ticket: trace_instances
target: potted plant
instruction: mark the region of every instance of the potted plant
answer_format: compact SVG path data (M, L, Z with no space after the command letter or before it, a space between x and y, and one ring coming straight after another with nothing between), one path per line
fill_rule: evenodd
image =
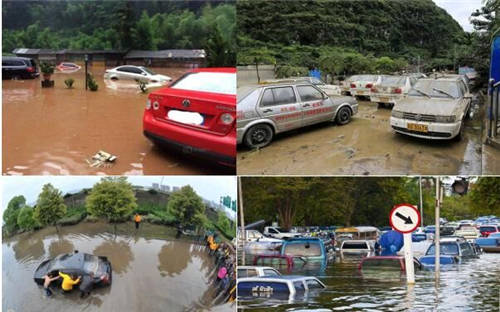
M51 76L54 72L55 67L52 65L48 63L42 62L44 63L40 63L40 69L43 74L43 76L44 80L49 81L51 77Z

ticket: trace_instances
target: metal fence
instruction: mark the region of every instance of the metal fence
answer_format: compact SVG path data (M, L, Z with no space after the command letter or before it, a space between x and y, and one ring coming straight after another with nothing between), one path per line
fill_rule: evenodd
M499 103L500 97L500 81L496 82L492 79L490 82L490 99L487 112L488 123L487 126L487 131L488 141L492 141L498 143L500 142L500 107Z

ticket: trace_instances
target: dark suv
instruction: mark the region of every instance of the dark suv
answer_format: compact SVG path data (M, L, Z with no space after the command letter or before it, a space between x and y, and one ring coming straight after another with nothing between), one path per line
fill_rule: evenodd
M20 57L2 57L2 79L33 79L39 76L39 73L35 62L33 59Z

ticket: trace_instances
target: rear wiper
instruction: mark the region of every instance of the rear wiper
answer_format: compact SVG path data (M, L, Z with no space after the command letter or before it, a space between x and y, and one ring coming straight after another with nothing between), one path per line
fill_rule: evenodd
M432 90L436 91L443 94L447 95L452 98L454 98L452 95L444 91L439 89L433 88Z
M423 95L429 97L430 98L432 97L428 94L418 89L414 88L413 90L417 91L418 93L423 94Z

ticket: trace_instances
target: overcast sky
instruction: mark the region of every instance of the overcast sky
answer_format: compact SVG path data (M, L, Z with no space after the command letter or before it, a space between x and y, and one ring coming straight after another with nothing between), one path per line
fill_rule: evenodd
M50 183L60 190L64 193L81 190L83 188L90 188L93 184L101 179L101 177L95 176L2 176L2 213L12 196L21 195L25 196L27 203L31 204L35 202L42 188L45 183ZM154 183L161 183L165 185L176 186L191 185L200 196L208 200L219 202L219 197L229 195L236 200L237 188L236 177L232 176L131 176L127 178L133 185L150 186Z
M469 32L473 31L473 28L469 21L470 16L476 9L480 9L482 6L482 0L433 0L438 6L444 9L461 25L464 30Z

